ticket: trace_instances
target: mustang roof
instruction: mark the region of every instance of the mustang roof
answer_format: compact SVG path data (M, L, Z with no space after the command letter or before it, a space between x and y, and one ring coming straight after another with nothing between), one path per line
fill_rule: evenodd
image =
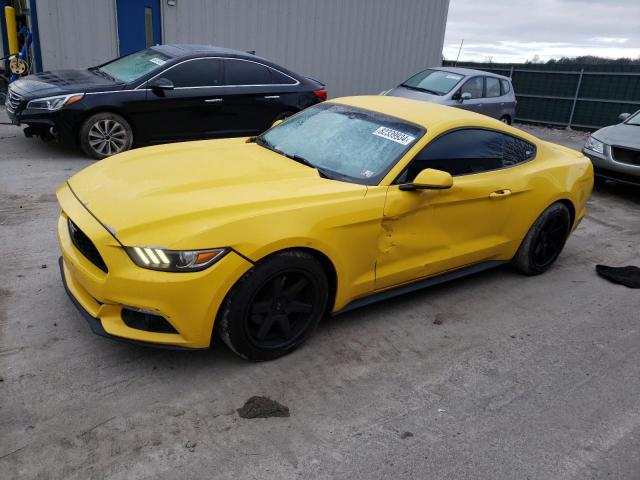
M480 125L487 122L496 123L502 126L501 122L483 115L461 109L418 100L389 96L375 95L377 96L355 96L332 99L331 102L358 107L400 118L427 128L432 127L439 123L448 122L460 122L472 125Z

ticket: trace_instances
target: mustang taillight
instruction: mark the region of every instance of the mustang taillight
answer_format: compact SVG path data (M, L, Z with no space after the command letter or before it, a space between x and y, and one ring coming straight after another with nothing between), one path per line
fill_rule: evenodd
M315 96L319 98L324 101L325 100L327 100L327 91L325 88L321 88L323 89L316 90L313 92Z

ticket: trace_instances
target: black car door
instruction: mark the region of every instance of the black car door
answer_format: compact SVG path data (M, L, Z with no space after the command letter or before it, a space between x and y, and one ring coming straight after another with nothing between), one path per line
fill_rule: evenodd
M219 128L218 119L222 102L221 90L223 81L222 60L214 57L187 60L177 64L158 74L146 83L147 90L144 121L138 127L146 130L146 137L152 142L213 136Z
M296 104L291 97L296 95L290 88L298 83L296 80L263 64L249 60L228 58L224 60L225 84L223 99L221 103L218 134L231 136L236 135L247 135L259 133L267 129L280 114L291 111L292 107L287 104Z

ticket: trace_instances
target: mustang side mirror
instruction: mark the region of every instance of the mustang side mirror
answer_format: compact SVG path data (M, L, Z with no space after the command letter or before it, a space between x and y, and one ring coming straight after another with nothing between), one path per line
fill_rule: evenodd
M152 80L148 83L148 87L152 89L157 91L174 90L174 86L173 82L166 78L161 77Z
M626 121L630 116L630 113L621 113L618 117L618 119L622 122Z
M405 191L432 189L438 190L451 188L453 184L453 179L450 173L434 169L424 169L416 176L412 183L403 184L399 186L399 189Z
M281 119L277 119L279 120L276 120L272 123L271 128L273 128L281 124L284 121Z
M463 92L460 97L460 101L461 103L472 98L472 97L471 93L467 92Z

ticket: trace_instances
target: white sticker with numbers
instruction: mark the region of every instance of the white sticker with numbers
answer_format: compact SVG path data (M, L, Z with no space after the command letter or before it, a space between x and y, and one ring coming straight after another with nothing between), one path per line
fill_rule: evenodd
M395 142L406 146L412 142L415 138L415 137L393 129L385 127L380 127L373 132L374 136L375 135Z
M166 63L167 62L163 60L156 57L152 57L154 58L149 59L150 62L160 66Z

